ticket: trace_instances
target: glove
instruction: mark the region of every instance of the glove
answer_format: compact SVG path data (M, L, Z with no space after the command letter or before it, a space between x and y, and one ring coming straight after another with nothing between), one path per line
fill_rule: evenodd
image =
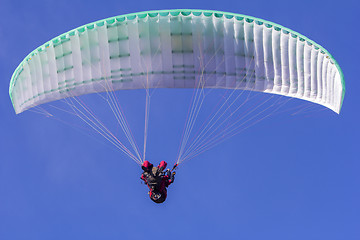
M171 175L170 179L171 183L174 182L174 179L176 172L172 172Z
M169 177L170 179L171 175L171 172L168 168L165 173L165 175Z

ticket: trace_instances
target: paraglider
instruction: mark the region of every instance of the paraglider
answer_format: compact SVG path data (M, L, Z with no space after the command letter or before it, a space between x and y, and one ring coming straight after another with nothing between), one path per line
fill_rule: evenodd
M114 91L125 89L174 88L196 88L198 77L205 77L204 88L219 88L242 89L272 93L303 99L323 105L339 113L345 91L343 77L340 67L327 50L304 36L274 23L244 15L216 11L196 10L160 10L124 15L97 21L67 32L37 48L22 61L13 74L9 89L11 100L17 114L35 106L59 99L97 92Z
M153 164L145 160L142 166L143 172L141 178L149 188L149 195L150 199L156 203L161 203L165 201L167 197L167 187L174 182L175 172L169 169L165 172L163 172L167 165L166 161L161 161L157 167L153 167ZM173 169L176 167L175 165Z
M15 112L18 114L27 110L35 110L39 113L49 117L55 116L41 106L59 100L71 109L64 112L79 118L144 169L142 179L149 187L151 200L158 203L165 201L167 194L166 188L174 181L174 175L171 170L163 172L167 164L164 160L157 168L145 160L151 97L150 89L167 88L193 89L193 95L176 159L176 166L194 157L269 116L268 109L277 109L285 104L277 99L268 105L268 100L257 101L254 105L242 112L250 94L255 92L272 97L276 95L290 99L295 98L322 105L339 114L345 94L344 76L337 62L326 49L303 35L277 24L257 18L244 15L217 11L184 9L152 11L117 16L85 25L56 37L30 53L20 64L12 75L9 92ZM121 108L116 94L129 89L144 89L146 94L143 151L140 151ZM129 145L127 145L105 126L88 106L78 96L97 94L108 104ZM224 99L201 126L195 136L191 137L206 94L205 90L225 90L229 91L221 95Z

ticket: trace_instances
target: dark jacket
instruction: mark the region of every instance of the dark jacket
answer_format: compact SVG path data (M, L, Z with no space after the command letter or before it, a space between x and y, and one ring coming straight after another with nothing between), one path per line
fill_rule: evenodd
M141 174L141 179L147 184L150 189L158 189L161 184L162 180L162 178L161 173L157 167L151 167L153 168L149 171L144 171L142 175Z

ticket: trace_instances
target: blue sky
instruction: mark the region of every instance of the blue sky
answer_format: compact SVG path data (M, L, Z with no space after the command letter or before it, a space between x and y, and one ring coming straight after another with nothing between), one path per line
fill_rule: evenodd
M357 15L360 9L359 1L300 1L292 3L288 1L190 1L186 0L176 3L169 1L53 1L22 1L0 0L0 12L2 19L0 26L0 146L0 239L139 239L161 237L175 239L234 239L255 240L260 239L355 240L360 239L359 140L360 126L358 66L360 50L357 43L360 36L356 26ZM337 115L330 110L308 115L283 115L265 120L241 134L188 162L179 169L175 183L169 190L168 200L163 205L156 205L148 199L146 187L139 180L140 168L132 160L110 147L58 122L30 112L15 115L8 94L8 87L12 73L24 57L35 48L59 34L93 21L117 15L147 10L175 8L210 9L240 13L273 21L303 34L326 48L340 64L345 76L346 94L341 114ZM184 97L172 98L171 105L160 92L154 99L150 118L149 147L148 159L156 163L162 160L174 163L171 159L176 152L185 114L187 109L179 106L190 99ZM139 114L129 112L129 122L135 125ZM125 110L134 106L124 104Z

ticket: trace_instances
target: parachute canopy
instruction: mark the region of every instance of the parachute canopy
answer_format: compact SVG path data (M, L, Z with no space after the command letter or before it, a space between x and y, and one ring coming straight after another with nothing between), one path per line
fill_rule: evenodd
M22 61L13 74L10 85L9 93L16 113L20 113L35 106L55 100L92 93L113 90L151 88L196 88L196 79L201 77L205 79L203 88L229 88L272 93L306 100L323 105L339 113L345 91L343 76L340 67L332 56L324 48L305 37L289 29L265 20L243 15L216 11L200 10L160 10L123 15L94 22L65 33L44 44L32 52Z

